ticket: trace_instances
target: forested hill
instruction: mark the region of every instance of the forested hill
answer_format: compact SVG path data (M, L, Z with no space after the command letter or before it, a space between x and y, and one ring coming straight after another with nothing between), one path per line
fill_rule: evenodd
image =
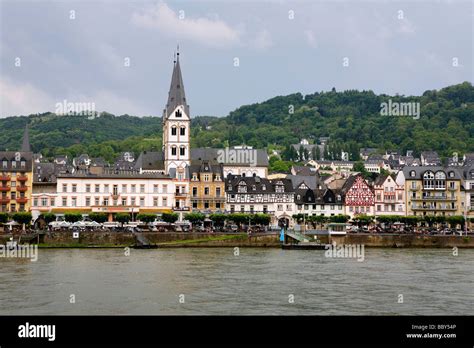
M344 150L352 153L363 147L374 147L382 150L414 150L416 155L425 150L436 150L442 156L450 156L454 152L463 153L474 152L474 88L471 83L465 82L458 85L450 86L437 91L427 91L421 96L399 96L377 95L370 91L351 90L342 92L335 91L316 93L304 96L300 93L276 97L261 103L243 106L224 117L194 117L192 123L192 146L206 146L221 147L245 143L260 148L273 147L282 149L304 137L314 142L320 136L329 136L334 154ZM92 119L86 116L57 116L47 112L43 114L0 119L0 149L17 150L20 146L24 126L28 121L30 129L30 141L35 152L40 152L47 157L57 154L67 154L73 157L83 152L95 157L101 156L112 161L119 152L129 150L136 152L161 148L161 117L116 116L105 113ZM420 102L420 119L404 116L381 116L381 102Z

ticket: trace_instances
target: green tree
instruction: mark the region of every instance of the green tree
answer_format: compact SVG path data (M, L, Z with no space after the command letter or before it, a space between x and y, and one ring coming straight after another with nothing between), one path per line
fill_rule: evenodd
M220 213L212 213L214 214L210 214L209 218L214 222L214 225L219 226L223 226L226 219L227 219L227 215Z
M137 219L140 221L145 223L148 224L156 220L157 215L152 213L141 213L137 215ZM163 219L163 216L168 213L163 213L162 216ZM164 218L163 220L165 221Z
M25 226L26 226L30 225L32 218L32 214L29 212L15 212L17 213L12 214L12 219L16 222L23 225L23 230L25 230Z
M172 213L174 212L168 213L164 212L166 213L162 213L162 217L161 217L164 222L171 223L175 223L178 219L179 217L177 213Z
M53 213L48 212L43 214L43 218L46 223L47 224L48 224L56 220L56 215Z
M184 215L184 219L190 221L193 225L201 222L204 221L205 217L206 216L202 213L198 212L192 212Z
M103 223L107 221L108 221L108 216L106 213L96 212L92 212L88 214L88 216L91 220L96 222L99 223Z
M264 226L268 225L271 221L271 216L268 214L261 213L258 213L251 215L251 221L253 224L260 225L264 225Z
M128 223L131 219L131 217L129 213L116 213L114 217L115 221L120 222L121 224L122 227L124 223Z
M350 216L341 214L337 214L339 215L332 216L330 217L330 221L336 223L346 223L350 218Z
M0 223L3 224L7 223L9 218L9 217L8 213L4 212L0 212Z
M83 220L82 219L82 214L77 212L66 212L64 215L65 221L72 223Z

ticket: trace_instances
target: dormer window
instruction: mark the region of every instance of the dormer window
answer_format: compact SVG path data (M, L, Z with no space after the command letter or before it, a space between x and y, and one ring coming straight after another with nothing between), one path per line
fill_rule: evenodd
M2 163L3 168L7 168L8 166L8 161L7 160L3 160Z
M22 160L20 163L20 165L23 169L26 165L26 161Z
M416 172L412 170L411 172L410 170L410 177L415 177L416 176Z
M252 185L252 190L255 191L256 189L256 185Z
M266 191L264 190L266 190L266 185L263 184L262 186L262 190Z
M455 174L452 170L450 173L449 171L449 176L450 178L454 178Z

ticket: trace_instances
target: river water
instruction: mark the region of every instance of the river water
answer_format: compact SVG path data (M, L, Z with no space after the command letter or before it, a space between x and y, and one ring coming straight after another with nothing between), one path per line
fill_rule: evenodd
M131 250L127 257L122 249L40 249L37 261L7 258L0 259L0 315L17 314L51 314L124 315L128 314L187 315L193 314L216 315L443 315L474 315L474 249L459 249L459 255L454 257L451 249L365 249L365 261L359 262L355 259L327 258L324 251L311 250L305 251L251 248L241 248L236 256L233 248L187 248L189 249Z

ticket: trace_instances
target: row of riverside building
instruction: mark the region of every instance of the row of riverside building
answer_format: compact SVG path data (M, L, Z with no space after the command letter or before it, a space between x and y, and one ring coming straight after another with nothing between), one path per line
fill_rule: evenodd
M60 215L72 210L86 215L92 212L107 213L111 221L116 213L158 213L176 211L182 220L187 212L198 211L207 213L224 212L266 213L272 215L272 224L294 225L292 215L299 214L331 216L341 214L348 215L352 218L360 214L373 216L388 215L434 215L474 217L474 164L468 162L462 166L406 165L388 174L382 174L372 181L368 181L358 172L335 170L331 173L320 171L318 165L294 166L289 174L268 174L268 156L266 150L242 146L229 149L190 148L190 111L186 99L178 54L174 64L167 104L163 112L163 151L143 151L137 158L127 151L112 165L99 158L82 155L71 160L61 155L48 163L30 149L28 125L25 129L21 151L0 151L0 208L2 212L31 211L35 221L42 213L51 212Z

